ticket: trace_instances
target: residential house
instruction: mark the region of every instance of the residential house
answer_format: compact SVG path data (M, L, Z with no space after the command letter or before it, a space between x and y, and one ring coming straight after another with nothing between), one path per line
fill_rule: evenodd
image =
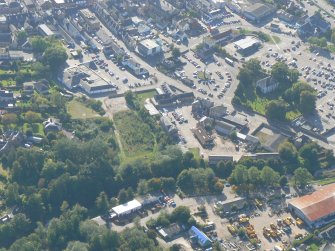
M52 118L48 118L48 120L43 122L45 132L56 131L60 131L62 129L62 125L59 121L59 120Z
M256 84L256 88L260 88L259 89L263 94L267 94L271 92L272 92L278 88L279 84L279 82L275 80L272 76L268 76L264 78L257 81Z
M34 83L32 82L26 82L24 83L23 84L23 90L22 95L27 97L31 96L34 92Z
M47 80L42 80L34 83L34 87L37 92L38 93L44 95L48 95L49 93L49 84Z
M91 33L94 32L98 31L100 28L100 23L99 21L91 11L87 9L83 9L79 11L79 16L81 19L81 24L87 32Z
M166 227L162 228L158 231L160 235L161 235L163 239L168 241L171 240L179 234L181 233L182 229L182 228L178 223L174 223Z
M14 102L14 93L11 91L4 90L0 90L0 103L9 103Z
M212 47L216 45L222 45L226 43L230 42L235 39L238 35L238 33L236 30L230 29L227 30L213 29L210 35L204 38L204 42L207 46Z

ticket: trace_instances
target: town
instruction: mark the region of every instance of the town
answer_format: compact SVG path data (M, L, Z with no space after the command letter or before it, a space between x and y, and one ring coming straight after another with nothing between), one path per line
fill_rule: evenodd
M335 109L335 0L64 0L0 0L0 213L0 250L11 250L238 250L335 250Z

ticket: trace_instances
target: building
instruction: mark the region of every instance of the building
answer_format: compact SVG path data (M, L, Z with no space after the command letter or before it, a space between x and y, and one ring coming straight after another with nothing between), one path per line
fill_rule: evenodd
M219 209L220 211L227 212L231 212L233 208L240 210L240 209L244 208L247 203L247 202L246 198L241 197L237 197L232 199L223 201L217 201L219 202L215 203L215 207Z
M161 51L161 46L155 41L151 39L146 39L139 42L137 47L138 51L142 56L146 57L155 55L160 53Z
M92 4L93 1L91 0L51 0L51 2L54 8L70 9L75 8L82 7L86 7Z
M90 62L82 64L65 69L62 75L58 77L58 80L64 84L68 89L80 88L88 94L90 95L101 94L111 93L116 91L115 87L104 79L96 72L92 70L89 66Z
M238 52L242 54L246 54L255 50L260 46L261 42L256 38L251 36L248 36L246 37L235 42L234 41L234 46L237 50Z
M185 92L183 93L170 93L156 94L153 99L152 101L155 106L158 107L171 106L169 105L192 103L194 99L194 93L192 92Z
M223 162L229 161L233 161L233 156L225 155L209 155L208 158L208 162L210 166L215 166L221 161L225 161Z
M229 136L233 132L236 130L236 127L233 125L223 121L216 121L215 124L215 130L216 130L218 134Z
M275 12L276 8L272 5L259 2L257 3L248 5L247 7L243 9L243 16L247 19L253 22L259 22Z
M14 95L13 91L1 90L0 91L0 103L7 103L14 102Z
M38 26L38 30L41 35L43 36L47 36L47 37L51 36L55 36L56 35L46 24L42 24Z
M178 136L178 130L174 124L173 125L169 117L165 115L163 115L160 120L160 123L165 132L171 137L174 138Z
M217 105L219 106L214 106L210 108L209 113L209 117L211 118L220 120L221 119L226 115L227 115L227 107L223 105Z
M264 78L257 81L256 84L256 88L260 88L259 89L263 94L267 94L272 92L278 88L279 84L280 83L273 78L274 77L268 76Z
M213 139L207 132L203 127L198 125L196 128L191 129L192 132L199 142L204 148L209 148L213 146L214 144Z
M244 158L249 158L257 160L276 160L280 158L280 156L278 152L270 153L265 152L265 153L246 154L241 157Z
M299 36L304 37L316 36L324 34L331 30L331 27L330 23L325 20L320 14L317 13L312 16L308 17L307 17L303 25L300 26L297 32L298 32Z
M230 29L226 30L212 29L210 35L204 38L204 43L211 48L212 47L216 45L222 45L228 43L234 39L238 36L238 31L236 30Z
M332 222L335 220L335 184L331 184L322 187L321 189L310 194L297 198L292 199L288 203L288 207L292 213L303 220L309 227L314 228L319 228Z
M123 66L127 67L130 71L131 72L136 76L145 78L149 73L147 70L142 67L139 63L132 59L127 59L122 62Z
M111 216L112 218L116 217L120 217L128 215L137 211L141 209L142 208L142 204L140 202L135 199L133 200L128 202L121 205L116 206L111 209Z
M53 118L49 118L48 120L43 122L45 132L55 131L56 132L61 130L62 129L62 125L58 120Z
M161 235L163 239L168 241L171 240L177 236L182 230L181 226L175 222L167 227L162 228L158 231L160 235Z
M238 117L239 116L236 116L228 115L224 117L223 116L222 121L224 121L235 126L241 130L245 129L249 126L248 125L247 119L243 119Z
M193 225L189 231L189 234L192 241L193 242L197 243L199 245L203 248L209 247L210 246L212 242L207 235L194 226Z
M90 10L86 9L83 9L79 11L79 16L81 19L81 24L87 32L92 33L98 31L100 28L100 23L98 19L96 17Z

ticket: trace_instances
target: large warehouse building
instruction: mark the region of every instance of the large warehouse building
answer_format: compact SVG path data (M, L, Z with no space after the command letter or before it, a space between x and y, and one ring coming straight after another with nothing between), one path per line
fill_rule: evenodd
M335 184L331 184L326 186L325 186L319 190L310 194L297 198L290 200L288 204L290 211L303 220L309 227L314 228L318 228L330 223L335 220Z

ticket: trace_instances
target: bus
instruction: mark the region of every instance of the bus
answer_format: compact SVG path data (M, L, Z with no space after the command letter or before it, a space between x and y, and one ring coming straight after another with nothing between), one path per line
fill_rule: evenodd
M234 61L227 57L226 56L225 61L226 63L232 66L234 66Z

